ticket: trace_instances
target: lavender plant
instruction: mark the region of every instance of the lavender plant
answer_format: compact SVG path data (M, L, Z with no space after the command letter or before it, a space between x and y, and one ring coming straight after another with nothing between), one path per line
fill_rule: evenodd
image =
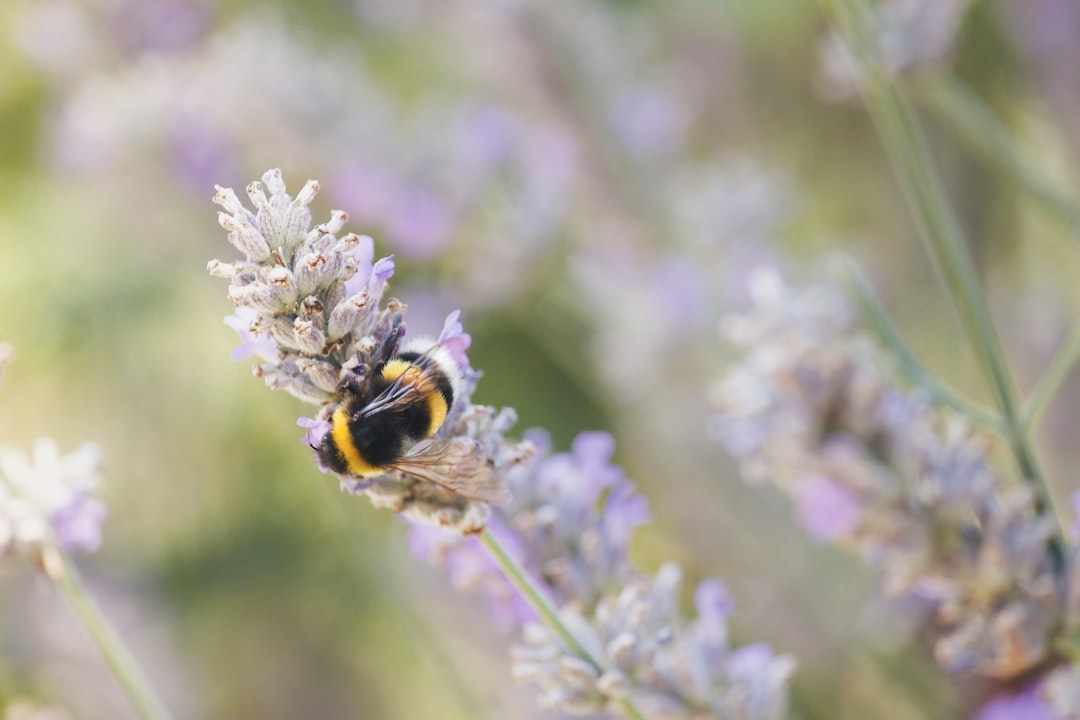
M1079 713L1075 666L1075 581L1051 499L1029 436L1031 411L1021 411L996 333L961 235L915 117L892 80L895 64L876 36L888 22L863 0L832 0L826 4L841 30L865 97L933 257L994 392L998 411L987 424L1005 436L1021 477L1011 482L988 460L991 440L971 427L972 419L988 419L918 368L921 389L901 391L889 360L853 323L852 314L840 295L827 289L792 292L775 275L756 277L752 310L728 320L723 333L741 357L717 384L713 398L721 409L715 425L718 436L738 459L746 479L774 483L795 500L800 518L812 536L848 546L879 567L886 593L917 597L929 606L934 620L934 649L937 662L954 675L1029 682L1023 693L1004 692L980 709L979 718L1071 718ZM1054 386L1075 354L1067 350L1047 374L1044 388ZM910 352L891 335L897 355L911 364ZM872 301L868 305L881 326L892 332ZM932 399L952 407L952 414L933 406Z
M679 568L668 564L652 579L632 568L626 554L632 531L649 517L644 501L610 461L614 448L609 435L579 435L570 454L551 454L540 433L517 442L506 437L516 419L512 410L471 404L470 396L480 374L470 368L465 352L471 342L453 313L432 345L451 351L463 383L435 439L465 439L481 448L487 464L512 492L513 501L499 510L398 470L376 477L341 476L342 489L404 516L413 523L410 543L417 554L447 569L460 589L483 588L493 603L493 612L522 633L512 652L513 676L540 684L542 704L574 713L613 712L627 717L780 718L786 714L786 687L794 662L762 645L732 649L726 625L732 604L719 581L706 581L696 592L698 619L688 622L678 611ZM218 187L219 221L243 257L235 262L210 261L209 272L230 281L229 296L237 305L237 315L227 319L244 340L234 357L259 356L255 374L271 386L321 407L315 418L301 418L306 444L318 448L329 429L343 381L370 366L403 321L407 307L397 299L382 300L394 267L390 258L374 261L372 240L349 234L338 237L348 217L338 210L327 223L311 227L310 204L320 186L310 180L295 198L288 195L279 170L271 170L247 189L256 212L246 209L232 189Z
M801 291L785 286L776 274L761 274L753 279L753 308L724 322L724 335L739 357L717 384L712 397L721 411L714 426L718 436L737 459L747 480L774 484L794 500L800 521L815 540L835 542L856 552L880 572L887 595L917 597L929 605L936 621L935 657L950 672L1005 679L1017 677L1050 657L1063 620L1062 586L1050 548L1056 531L1054 519L1036 510L1034 494L1028 486L1009 481L987 460L992 441L960 417L935 410L924 393L902 390L890 360L866 332L857 328L854 315L839 293L823 286Z
M102 526L106 513L105 503L94 494L100 487L100 449L88 442L72 453L61 454L57 442L42 437L36 441L31 454L6 446L0 446L0 561L7 555L24 558L42 571L62 592L80 621L91 635L140 716L146 720L167 720L170 716L135 660L87 591L69 554L75 550L92 552L98 549L102 540ZM0 344L0 372L13 355L10 345Z

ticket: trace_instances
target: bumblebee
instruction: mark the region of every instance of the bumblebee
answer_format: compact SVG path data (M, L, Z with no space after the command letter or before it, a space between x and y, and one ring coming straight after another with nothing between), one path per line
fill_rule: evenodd
M390 335L381 347L373 364L360 366L338 385L342 398L330 414L331 428L315 450L323 465L338 474L364 478L382 475L395 470L436 484L460 496L500 506L510 501L509 491L496 474L476 441L462 437L436 439L432 437L442 426L457 396L459 373L453 360L442 345L421 342L401 343L403 328L398 317Z

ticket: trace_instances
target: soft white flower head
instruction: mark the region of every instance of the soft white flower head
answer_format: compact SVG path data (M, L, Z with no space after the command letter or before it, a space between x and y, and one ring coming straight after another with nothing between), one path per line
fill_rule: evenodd
M14 551L37 557L48 548L96 550L101 541L101 525L107 510L103 502L90 495L99 485L100 452L97 446L87 443L71 454L62 455L55 441L43 438L36 441L31 455L14 448L0 446L0 555Z

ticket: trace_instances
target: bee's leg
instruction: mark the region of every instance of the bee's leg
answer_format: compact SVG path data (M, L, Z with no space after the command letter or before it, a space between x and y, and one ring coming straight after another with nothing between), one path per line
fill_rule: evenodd
M402 318L402 314L398 313L394 317L391 332L381 346L376 364L376 367L380 368L393 356L396 351L401 338L405 332L405 325Z

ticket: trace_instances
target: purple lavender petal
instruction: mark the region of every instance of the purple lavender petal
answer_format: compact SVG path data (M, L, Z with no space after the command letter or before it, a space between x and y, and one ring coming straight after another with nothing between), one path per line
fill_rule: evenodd
M719 579L708 579L700 583L695 591L694 602L700 621L708 627L722 627L726 629L728 617L734 612L736 605L734 598L730 595L726 583Z
M615 450L615 439L608 433L595 431L580 433L572 442L572 455L575 462L580 468L582 478L580 493L594 500L603 489L613 486L623 478L622 469L610 463Z
M88 551L95 551L100 547L102 539L102 525L107 512L106 503L80 493L73 496L70 501L58 508L52 515L51 521L62 549L69 550L76 548Z
M230 359L237 361L256 356L267 362L276 362L278 358L277 346L268 336L252 334L250 330L250 323L259 316L256 310L246 307L236 307L236 314L225 316L224 323L240 335L241 344L230 353Z
M392 255L379 259L374 265L372 271L373 278L383 281L387 280L394 275L395 265Z
M829 479L821 476L809 476L802 479L797 485L797 512L800 521L812 539L821 542L832 542L850 534L854 530L859 518L859 507L854 496L851 492Z
M301 416L297 420L296 425L308 429L301 441L311 447L318 447L327 433L329 432L332 426L330 422Z
M733 680L740 684L755 684L765 669L774 656L773 649L766 643L756 643L741 647L731 653L728 665L728 673Z
M360 243L351 251L357 262L357 271L350 279L345 282L345 297L351 297L362 291L367 287L372 275L374 256L374 240L368 236L360 236Z
M533 444L536 449L536 456L542 458L550 455L552 448L552 443L550 435L547 431L542 428L531 428L523 432L523 438Z
M651 521L652 517L646 498L635 492L633 484L629 482L622 482L615 486L606 499L602 520L604 536L613 547L625 550L634 532L638 527Z
M977 713L972 720L1054 720L1055 716L1051 709L1040 696L1036 684L1018 693L1006 695L999 695L986 704Z
M297 419L297 425L308 429L302 438L302 442L315 450L320 446L324 437L331 430L331 425L328 421L312 419L307 417L302 416ZM321 473L326 474L330 472L330 468L324 464L319 453L315 451L316 462Z
M441 345L446 349L457 366L463 372L469 368L469 363L466 352L471 344L471 336L463 331L463 327L459 321L461 310L455 310L449 314L445 320L442 331L438 338L437 343Z

